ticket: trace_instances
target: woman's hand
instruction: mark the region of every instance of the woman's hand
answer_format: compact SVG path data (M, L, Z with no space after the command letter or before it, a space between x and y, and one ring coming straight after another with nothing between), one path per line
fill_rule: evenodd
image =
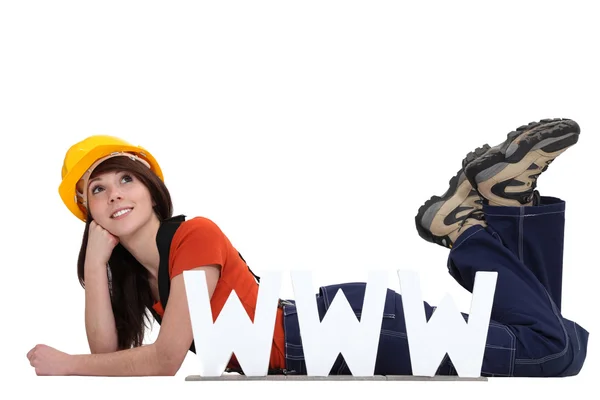
M30 365L35 368L36 375L70 375L71 373L73 361L73 356L55 349L49 346L41 344L38 344L26 354L30 362Z
M119 242L118 238L110 233L101 226L92 220L89 227L88 244L87 242L86 258L95 262L103 263L101 265L107 265L113 250Z

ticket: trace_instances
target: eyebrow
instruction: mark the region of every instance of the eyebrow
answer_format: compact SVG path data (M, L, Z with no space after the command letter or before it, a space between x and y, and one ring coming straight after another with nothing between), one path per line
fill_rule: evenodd
M88 187L95 181L102 179L100 177L96 177L91 179L88 181ZM124 170L116 170L112 172L115 172L117 174L122 173L127 171Z

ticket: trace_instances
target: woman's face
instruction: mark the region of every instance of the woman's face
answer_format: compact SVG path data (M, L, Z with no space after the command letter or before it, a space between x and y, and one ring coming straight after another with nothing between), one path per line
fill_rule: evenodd
M108 172L100 174L89 181L87 199L91 215L98 224L115 236L122 238L133 234L155 217L153 207L153 203L149 189L131 173L124 172Z

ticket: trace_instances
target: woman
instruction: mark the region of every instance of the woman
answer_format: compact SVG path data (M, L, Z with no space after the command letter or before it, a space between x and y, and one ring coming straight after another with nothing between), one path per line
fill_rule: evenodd
M172 203L158 164L149 152L117 138L94 135L71 147L65 156L60 194L68 209L86 224L77 268L80 281L85 288L85 322L91 355L70 355L44 345L35 346L26 356L39 375L112 375L116 376L173 375L178 371L188 351L194 349L182 271L205 270L213 318L218 315L233 288L252 319L259 285L243 259L217 225L207 218L199 217L186 220L184 216L172 217ZM434 196L421 207L416 217L417 230L424 239L450 249L448 264L450 274L467 290L472 291L475 273L479 271L498 271L498 279L482 368L482 376L570 376L578 374L585 360L588 332L560 314L564 213L565 203L560 199L542 196L535 190L537 178L555 158L578 141L579 126L572 120L554 119L532 123L509 133L505 142L492 148L486 145L468 154L445 194L440 197ZM393 313L396 318L383 318L375 375L408 375L412 373L400 295L388 289L384 314ZM269 365L270 373L306 374L306 370L294 301L282 301L278 309ZM322 314L325 302L341 287L355 309L359 311L364 294L364 284L343 284L323 287L317 299ZM147 309L161 325L157 340L150 345L142 346ZM451 361L445 357L437 372L443 375L456 375ZM341 355L331 370L331 374L350 374ZM229 368L240 371L236 359L232 357ZM425 303L427 318L433 314L433 307Z

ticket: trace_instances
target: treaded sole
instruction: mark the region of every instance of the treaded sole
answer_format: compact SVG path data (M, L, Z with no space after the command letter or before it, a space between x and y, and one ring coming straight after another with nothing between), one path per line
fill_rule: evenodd
M488 152L492 148L487 144L485 144L468 153L462 161L462 168L449 181L449 189L441 196L434 195L420 207L416 216L415 217L416 228L420 237L429 242L436 243L445 246L442 242L445 238L447 243L449 242L449 238L445 237L440 237L433 235L429 229L428 224L423 225L423 218L428 209L436 204L445 202L454 195L458 187L461 174L464 173L464 168L471 163Z
M478 175L495 165L501 163L512 164L520 162L534 147L544 140L552 138L559 138L570 133L572 134L556 141L542 148L542 150L553 152L569 147L577 142L580 130L578 124L573 120L561 118L544 119L521 126L515 130L508 133L507 138L502 144L494 147L486 154L468 165L465 169L465 173L467 178L473 187L476 188L479 181ZM515 140L523 135L527 135L520 141L518 145L511 149L510 153L507 157L507 151L511 145Z

